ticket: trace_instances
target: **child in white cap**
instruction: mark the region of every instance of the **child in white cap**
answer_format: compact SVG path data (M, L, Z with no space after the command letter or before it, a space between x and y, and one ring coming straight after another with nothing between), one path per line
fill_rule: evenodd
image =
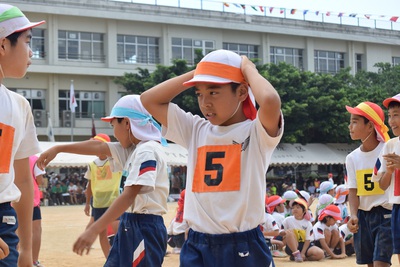
M354 235L354 245L357 264L365 264L377 266L391 266L391 261L393 249L391 227L391 212L392 206L389 202L389 193L381 189L378 183L372 180L374 165L379 155L389 138L387 126L384 124L385 118L382 108L377 104L370 102L363 102L354 107L346 106L347 111L351 114L348 128L352 140L360 140L361 144L358 148L351 152L346 158L347 185L349 189L349 198L350 218L347 224L349 229Z
M138 95L129 95L121 98L114 106L109 116L101 119L110 123L114 130L114 136L120 142L101 142L93 140L63 145L57 145L42 153L37 163L39 167L44 167L60 152L105 156L109 157L113 172L122 170L121 185L123 191L100 218L91 225L77 240L73 246L73 251L80 255L89 251L98 234L105 229L111 223L121 216L117 234L106 262L104 266L149 266L161 266L166 252L167 238L167 233L162 216L167 212L167 201L169 186L165 156L161 144L166 142L161 136L160 127L142 105Z
M197 66L195 70L161 83L142 94L141 99L146 109L162 124L165 137L187 148L189 155L187 170L186 201L186 211L184 215L190 227L188 238L181 251L180 262L181 267L191 266L270 266L272 258L259 227L264 217L265 174L268 168L272 153L282 137L283 129L283 121L280 98L276 90L264 77L259 74L255 66L248 58L226 50L217 50L206 55ZM204 118L187 113L171 102L173 98L194 85L199 107ZM253 100L253 95L260 108L257 112ZM219 247L218 253L214 250L215 246Z
M32 239L33 197L33 185L29 163L29 157L40 152L39 143L36 136L36 130L30 105L24 97L6 88L2 83L5 78L23 78L31 62L32 52L30 45L32 36L31 28L41 25L46 21L32 23L17 7L6 4L0 2L0 106L1 110L0 115L0 217L2 221L0 227L0 266L7 266L29 266L33 265L32 248ZM15 234L18 227L18 236ZM18 245L20 253L16 250Z
M346 185L342 184L342 185L337 186L335 190L336 195L335 196L335 200L334 202L336 206L338 206L341 212L341 216L342 218L341 223L347 222L349 214L347 207L348 198L349 190Z

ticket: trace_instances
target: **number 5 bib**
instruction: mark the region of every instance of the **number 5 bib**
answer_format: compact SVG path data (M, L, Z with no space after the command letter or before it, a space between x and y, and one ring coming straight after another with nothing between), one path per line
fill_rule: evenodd
M241 157L241 144L233 144L231 145L223 145L205 146L198 148L197 160L195 168L192 191L197 193L208 192L240 191Z

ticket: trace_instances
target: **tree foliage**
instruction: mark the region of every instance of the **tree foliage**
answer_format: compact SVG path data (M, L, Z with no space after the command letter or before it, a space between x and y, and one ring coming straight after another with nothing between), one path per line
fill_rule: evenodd
M346 110L345 105L354 106L364 101L370 101L382 105L383 100L400 92L400 66L393 66L388 63L379 63L375 65L377 72L360 71L354 76L350 74L350 68L343 69L336 75L315 73L307 71L302 71L287 63L271 64L259 64L255 61L260 74L266 78L276 89L281 97L285 126L282 142L291 143L341 143L350 142L348 131L349 114ZM146 69L138 68L136 73L127 73L123 76L115 79L116 83L124 86L129 93L140 94L144 91L164 81L193 69L183 60L175 60L171 66L156 65L156 70L151 73ZM185 110L202 116L197 104L197 100L192 89L189 89L172 100ZM202 56L200 51L196 51L195 63L199 62Z

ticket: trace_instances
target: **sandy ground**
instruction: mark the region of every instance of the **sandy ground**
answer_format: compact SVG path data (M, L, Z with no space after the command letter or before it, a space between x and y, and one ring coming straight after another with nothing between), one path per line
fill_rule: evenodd
M42 207L42 225L43 229L42 240L42 246L40 255L40 259L43 265L47 267L68 267L77 266L94 267L103 266L105 260L100 247L98 240L94 243L89 255L80 256L72 252L72 246L77 237L82 233L90 218L85 216L83 211L84 207L82 204L77 206L50 206ZM327 267L344 266L348 267L359 266L355 262L355 257L354 255L345 259L337 260L326 259L319 262L305 262L301 265L320 267L321 266ZM179 267L179 255L174 254L170 254L165 257L163 267ZM167 226L175 213L177 207L176 203L168 203L169 212L164 216L164 220ZM299 263L290 262L288 258L279 259L275 258L275 263L277 267L284 267L299 266ZM393 266L400 266L397 261L397 257L392 257Z

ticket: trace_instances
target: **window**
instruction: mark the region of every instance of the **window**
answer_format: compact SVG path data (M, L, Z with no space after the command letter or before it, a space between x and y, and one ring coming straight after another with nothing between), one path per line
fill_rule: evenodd
M400 57L392 57L392 62L393 66L400 65Z
M270 50L270 62L276 64L280 62L285 62L298 68L303 71L303 49L290 48L278 47L271 47Z
M314 54L315 68L315 72L322 73L329 73L334 74L338 73L340 69L344 68L344 53L328 51L315 51Z
M199 40L184 38L172 38L172 59L182 59L186 60L189 65L194 65L196 57L196 50L201 51L202 55L205 55L214 50L215 50L215 46L214 41L204 40Z
M100 118L105 116L105 92L89 91L75 91L75 97L78 105L76 109L75 118L91 118L93 113L95 118ZM68 90L59 90L59 104L60 116L62 116L64 110L70 110L69 100L70 98L69 93L71 92Z
M45 105L46 97L46 92L45 90L35 89L9 89L23 96L27 99L31 106L33 110L45 110L46 108L46 103Z
M356 72L358 72L362 70L362 56L364 55L360 54L356 54Z
M160 63L159 54L159 38L153 37L136 36L128 35L117 35L117 52L118 62L122 63L133 64L138 63L151 64L155 64Z
M44 29L34 28L32 28L32 33L31 46L33 54L32 58L37 59L43 59L45 56L45 42Z
M66 31L60 30L58 33L58 41L59 59L72 60L86 61L97 62L105 62L104 49L104 34L98 33L93 33L70 31Z
M258 58L258 46L254 45L241 44L227 43L223 43L223 49L231 51L236 53L240 55L244 55L248 57L253 59Z

